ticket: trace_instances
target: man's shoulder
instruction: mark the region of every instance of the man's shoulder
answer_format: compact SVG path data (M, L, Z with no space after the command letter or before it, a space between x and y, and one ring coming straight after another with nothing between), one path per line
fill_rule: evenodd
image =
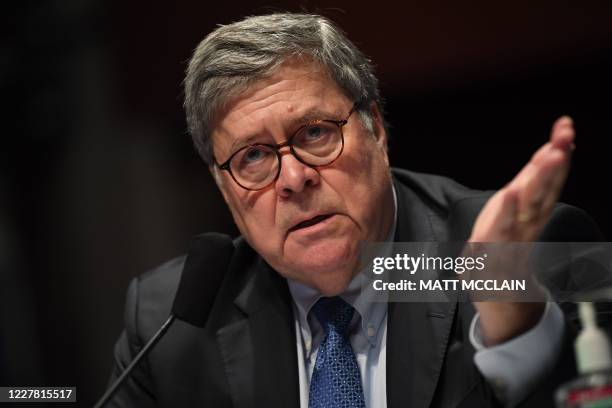
M393 168L392 173L395 180L395 185L415 196L431 210L442 215L452 233L449 239L460 240L466 239L481 209L496 190L479 190L468 187L448 177ZM572 242L590 241L600 241L604 239L593 219L583 210L570 204L560 202L556 204L550 219L540 237L543 242L552 240Z
M136 328L138 333L145 336L152 335L171 313L173 304L185 266L188 261L189 254L184 254L176 257L134 278L130 284L127 295L126 318L127 323L132 323ZM247 263L250 264L252 260L248 255L252 251L244 239L239 237L234 240L234 256L244 261L242 271L249 270ZM228 281L236 281L241 277L231 276L224 271L218 271L223 275L221 287L217 291L208 291L217 295L223 291L223 287L229 285ZM207 264L207 259L201 259L202 264ZM136 317L137 321L130 321ZM205 302L206 298L201 300Z
M392 174L396 182L396 186L406 187L410 190L430 206L441 211L447 211L459 202L466 200L472 200L475 204L480 203L482 206L486 200L495 192L492 190L479 190L468 187L446 176L410 171L404 169L392 168Z
M187 256L186 254L182 254L152 269L147 271L136 278L138 289L138 294L141 299L156 298L164 301L163 309L170 310L171 305L171 301L177 290Z
M125 313L125 321L128 331L133 331L145 339L150 337L169 316L174 298L178 287L187 255L180 255L132 279L127 291Z

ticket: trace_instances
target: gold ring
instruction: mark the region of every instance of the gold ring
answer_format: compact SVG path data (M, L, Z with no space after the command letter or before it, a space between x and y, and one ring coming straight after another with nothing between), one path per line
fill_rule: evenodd
M532 220L533 218L533 216L531 212L526 211L522 211L518 213L517 217L517 221L521 223L526 223Z

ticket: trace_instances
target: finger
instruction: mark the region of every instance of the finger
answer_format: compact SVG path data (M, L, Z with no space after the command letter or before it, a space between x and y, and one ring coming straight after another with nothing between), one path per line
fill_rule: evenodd
M571 156L566 155L562 155L557 159L563 163L561 165L557 166L557 170L551 180L550 189L555 192L555 196L551 195L545 198L545 201L542 208L546 211L551 211L562 192L564 186L568 175L571 164Z
M563 116L556 121L551 132L551 141L554 147L559 148L563 150L572 150L573 145L575 137L575 131L573 125L573 120L568 116Z
M555 121L551 133L550 140L539 148L532 156L530 160L521 170L509 184L520 185L529 181L538 170L536 166L547 160L547 158L551 151L556 148L571 153L573 150L573 144L575 137L575 132L573 126L573 120L568 116L563 116Z
M566 115L563 115L555 120L552 127L551 132L552 133L554 132L561 127L566 126L573 126L573 120L570 116Z
M526 182L519 193L519 221L523 223L523 230L522 234L524 239L536 239L539 231L547 221L554 206L560 195L566 179L569 169L569 155L558 149L552 149L534 168L531 179Z
M542 225L546 221L551 210L560 195L568 173L571 154L571 150L565 150L555 147L551 141L537 151L513 184L519 189L519 221L523 223L530 222L536 225ZM563 122L555 127L552 137L571 136L565 142L573 139L573 129L567 125L563 126ZM524 225L524 231L529 229Z
M519 191L514 188L508 188L505 192L503 199L503 210L501 211L500 224L501 229L503 234L508 236L512 234L515 228L517 215L519 208Z
M470 240L472 242L491 242L511 240L516 217L518 202L517 190L506 187L499 191L492 197L488 201L480 213L474 225Z
M544 145L534 154L529 162L517 177L516 184L523 187L527 192L529 200L525 199L524 202L528 205L533 206L544 201L544 198L553 195L546 192L552 186L551 193L559 193L566 178L572 151L575 137L572 118L565 116L558 119L553 126L550 142ZM552 179L552 183L548 183L548 178ZM530 193L529 190L536 190Z
M560 195L568 175L571 162L571 157L575 147L573 142L575 138L572 119L566 116L559 119L553 128L551 138L551 142L548 149L543 149L535 160L539 169L540 174L533 177L542 178L541 192L535 197L543 199L542 206L543 211L551 210Z
M555 177L554 183L560 188L564 185L571 163L571 159L576 146L575 145L575 141L576 135L572 119L568 116L564 116L558 120L559 124L559 129L552 137L553 145L564 153L563 157L559 159L563 163L559 166L559 170Z
M510 183L516 187L521 188L533 178L535 173L539 171L541 164L545 161L547 156L550 152L553 147L552 143L548 142L540 147L532 156L529 161L514 178Z
M552 149L558 149L570 153L574 150L575 132L572 119L567 116L565 116L558 119L555 123L551 132L549 143L544 144L541 148L537 150L531 158L530 163L537 164L545 160Z

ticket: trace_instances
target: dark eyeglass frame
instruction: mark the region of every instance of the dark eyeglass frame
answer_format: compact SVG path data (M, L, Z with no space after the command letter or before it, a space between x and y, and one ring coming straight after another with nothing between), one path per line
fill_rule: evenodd
M241 187L247 190L254 191L258 191L266 188L278 180L282 165L282 159L280 149L285 147L289 147L291 153L299 162L312 168L319 168L331 165L341 156L344 148L344 137L342 129L348 122L349 118L357 110L357 105L354 104L345 119L339 120L320 119L311 121L298 128L287 141L278 144L256 143L244 146L232 153L228 159L220 165L215 158L215 164L219 169L228 171L233 180ZM340 129L341 147L335 158L328 163L320 165L312 165L305 161L295 150L293 146L293 140L304 128L315 125L322 122L334 124ZM258 188L251 188L243 186L234 175L231 169L230 164L231 160L240 152L245 149L250 148L256 146L264 146L273 150L277 156L278 166L276 175L270 182L263 186Z

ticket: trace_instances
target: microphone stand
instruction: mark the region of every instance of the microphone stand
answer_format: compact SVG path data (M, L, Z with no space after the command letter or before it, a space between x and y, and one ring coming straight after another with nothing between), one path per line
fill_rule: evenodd
M94 408L103 408L119 387L129 375L134 368L139 362L159 340L175 320L175 315L171 314L165 322L147 343L122 373L115 381L111 387L106 391L94 406Z

